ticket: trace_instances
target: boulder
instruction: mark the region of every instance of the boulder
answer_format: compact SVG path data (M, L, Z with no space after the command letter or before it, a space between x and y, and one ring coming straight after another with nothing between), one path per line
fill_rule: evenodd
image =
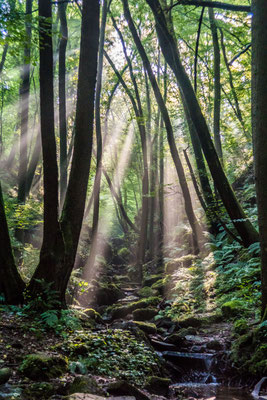
M11 370L8 368L1 368L0 371L0 385L5 384L10 378L12 374Z
M148 377L148 378L145 385L145 389L154 394L161 396L166 396L168 395L169 387L171 380L167 378L165 378L154 376L150 376L152 377Z
M132 396L138 400L149 400L149 397L147 396L141 391L134 386L130 384L125 381L117 381L109 384L107 388L108 393L113 396Z
M24 389L22 393L24 398L29 399L27 400L34 399L47 399L55 393L55 390L52 384L48 382L37 382L30 385Z
M200 319L193 317L186 317L182 319L180 319L178 320L178 324L179 324L181 328L187 328L189 327L198 328L202 325L202 321Z
M19 372L30 379L35 380L47 380L58 377L62 375L67 372L68 366L68 362L66 358L60 355L49 355L45 353L38 353L34 354L30 354L25 357L21 364L19 368Z
M96 395L105 396L105 393L94 378L93 377L80 375L75 377L72 383L68 383L66 386L66 391L70 396L70 394L81 393L88 393Z
M157 331L156 325L153 323L138 321L132 321L132 324L136 326L144 332L144 333L149 334L155 334Z
M235 299L237 300L232 300L223 304L221 308L222 310L223 316L228 318L235 317L242 314L244 311L244 303L240 302L242 301Z
M143 282L143 286L147 286L150 287L159 280L162 279L162 274L158 274L156 275L152 275L145 277Z
M158 313L157 309L149 307L147 308L143 308L137 309L132 312L134 320L139 321L147 321L153 318Z

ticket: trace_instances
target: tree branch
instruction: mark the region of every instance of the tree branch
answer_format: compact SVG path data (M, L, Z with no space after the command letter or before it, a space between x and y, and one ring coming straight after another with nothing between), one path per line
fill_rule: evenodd
M168 12L174 7L178 5L189 5L199 7L206 7L217 8L221 9L235 11L251 13L251 8L250 6L240 5L236 5L214 1L216 2L211 1L191 0L179 0L179 1L175 3L169 7L167 9Z

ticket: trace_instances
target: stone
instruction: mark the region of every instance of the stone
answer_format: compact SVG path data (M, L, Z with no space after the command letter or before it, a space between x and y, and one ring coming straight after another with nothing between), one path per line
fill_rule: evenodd
M157 309L149 307L147 308L143 308L137 309L132 312L134 320L139 321L147 321L153 318L158 313Z
M19 368L19 372L30 379L35 380L49 380L52 378L59 377L67 372L68 366L68 362L66 358L60 355L51 355L44 353L38 353L34 354L30 354L25 357L21 364Z
M223 349L223 345L218 341L216 340L213 340L209 341L206 345L207 349L219 351Z
M104 397L92 394L77 393L64 397L65 400L136 400L136 398L132 396L126 396L108 397Z
M155 334L157 332L157 328L155 324L153 323L138 321L132 321L132 325L133 324L143 331L144 333L149 334Z
M152 377L148 377L148 378L145 385L145 389L154 394L167 397L169 389L169 386L171 382L171 380L167 378L165 378L154 376L150 376Z
M88 393L103 396L105 395L105 393L94 378L93 377L80 375L75 377L72 383L68 383L66 386L66 391L70 396L70 394L81 393Z
M159 280L162 279L162 274L158 274L156 275L152 275L145 277L143 282L143 286L148 286L150 287Z
M149 400L149 397L147 396L141 391L134 386L130 384L125 381L117 381L110 383L107 388L107 390L110 395L119 396L132 396L138 400Z
M202 324L201 320L194 317L185 317L187 318L180 319L178 320L178 324L179 324L181 328L189 328L187 327L199 328Z
M115 284L110 284L106 286L101 286L97 289L96 296L96 301L98 306L106 305L110 305L114 303L122 296L122 292L120 290Z
M8 368L1 368L0 371L0 385L5 384L10 378L12 374L11 370Z
M34 399L47 399L55 393L55 392L54 388L52 384L48 382L37 382L30 385L24 389L22 393L24 398L29 399L27 400Z
M232 300L227 302L223 304L221 308L222 310L223 316L228 318L231 317L235 317L242 314L244 310L244 305L241 301L236 299L237 300Z

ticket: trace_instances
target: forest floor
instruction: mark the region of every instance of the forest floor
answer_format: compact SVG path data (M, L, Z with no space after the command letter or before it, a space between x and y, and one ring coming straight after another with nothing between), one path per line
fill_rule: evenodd
M212 290L213 274L206 270L208 276L203 280L203 270L192 270L189 258L183 258L177 273L177 263L169 263L168 272L172 278L162 280L162 271L156 271L154 266L149 266L142 287L134 282L127 268L123 265L109 267L95 283L97 290L94 294L94 305L96 310L76 307L72 311L31 313L23 308L13 307L3 308L0 314L0 399L69 399L74 400L106 397L111 396L140 400L172 398L171 399L247 400L251 398L248 393L236 388L246 386L250 391L259 378L249 375L243 379L238 369L233 368L229 357L231 345L233 341L233 319L217 312L216 299ZM183 312L191 301L199 301L201 307L202 298L198 295L200 286L205 296L205 306L199 308L202 312ZM176 287L177 307L170 307L171 289ZM193 295L188 288L193 286L188 274L193 272L195 279ZM182 309L180 319L171 314L178 309ZM9 378L7 384L1 375L1 371L5 371ZM185 300L179 303L179 289L176 284L180 285L180 298ZM234 392L224 386L226 386L235 386ZM205 285L210 287L208 293L203 289ZM250 320L250 327L256 321Z

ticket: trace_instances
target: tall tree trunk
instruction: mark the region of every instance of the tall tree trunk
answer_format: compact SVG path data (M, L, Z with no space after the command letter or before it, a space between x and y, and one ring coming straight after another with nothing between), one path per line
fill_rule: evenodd
M245 246L247 246L258 241L259 236L256 230L246 216L241 206L237 200L233 191L226 177L213 144L207 124L201 110L190 81L181 62L180 57L175 39L169 29L167 23L165 16L158 0L146 0L153 12L156 23L156 28L161 48L165 58L174 73L184 95L188 110L199 137L200 142L214 181L221 198L226 209Z
M223 159L223 155L220 132L220 119L221 97L221 93L220 70L220 49L219 45L218 34L214 12L213 8L209 8L208 13L209 11L209 17L210 25L212 36L213 48L214 56L213 60L214 82L214 98L213 121L213 129L215 148L217 152L219 158L222 163Z
M95 87L96 83L99 36L99 0L83 0L80 53L78 80L76 115L74 146L72 162L68 186L60 223L65 245L65 257L64 264L58 284L62 302L63 301L69 278L74 265L82 224L91 162L93 133Z
M32 0L26 0L26 21L25 25L26 29L26 34L27 42L24 49L24 63L22 69L21 75L20 98L20 122L21 126L19 160L18 183L18 203L24 204L26 197L26 180L27 174L28 154L28 129L29 109L30 87L30 67L31 45L31 20L28 19L32 17Z
M39 0L39 41L40 63L40 124L42 145L43 163L44 206L44 217L43 240L40 256L40 261L34 273L29 286L29 291L33 297L39 294L41 290L38 280L42 279L48 282L52 282L56 290L57 287L56 282L57 274L57 270L55 266L57 263L57 255L54 248L58 247L58 252L60 247L56 245L59 227L58 222L58 173L54 124L54 107L53 84L53 59L52 36L52 13L50 0Z
M95 114L96 136L97 143L96 166L96 171L93 192L94 205L93 208L92 240L92 244L90 250L90 254L88 264L90 269L93 267L97 253L98 237L99 210L100 204L100 193L102 170L102 156L103 148L102 137L100 105L101 95L102 82L103 62L103 54L105 38L105 31L108 5L107 0L103 0L101 23L100 31L99 46L98 62L97 77L96 85L95 108Z
M60 167L60 204L63 205L64 199L65 194L67 186L67 126L66 107L66 51L68 39L68 28L66 15L66 11L67 3L59 3L58 8L58 13L60 21L60 27L61 35L59 47L59 68L58 75L59 95L59 126L60 148L60 159L59 163Z
M201 236L201 230L194 213L192 205L191 198L185 176L184 171L177 149L174 137L172 125L169 116L168 111L160 91L149 61L143 46L139 37L132 19L130 13L127 0L123 0L124 12L126 18L134 40L143 61L144 66L148 74L154 93L157 102L161 112L165 125L167 133L167 137L171 153L175 166L184 198L186 214L192 230L193 238L194 252L197 253L199 252L198 240Z
M16 267L15 262L12 251L10 239L6 217L2 192L1 183L0 186L0 295L4 295L4 299L5 303L10 304L19 304L23 302L23 292L25 285L20 276L18 272Z
M267 61L267 4L265 0L252 0L252 7L253 16L252 23L252 124L254 147L255 171L258 211L259 233L260 237L262 278L261 286L262 290L262 316L267 319L267 226L267 209L266 205L267 187L267 115L266 111L267 97L267 73L266 69Z
M39 131L40 130L38 130L34 147L33 149L31 158L29 162L27 173L26 184L26 198L27 198L31 190L32 185L36 170L38 164L41 157L41 135Z

